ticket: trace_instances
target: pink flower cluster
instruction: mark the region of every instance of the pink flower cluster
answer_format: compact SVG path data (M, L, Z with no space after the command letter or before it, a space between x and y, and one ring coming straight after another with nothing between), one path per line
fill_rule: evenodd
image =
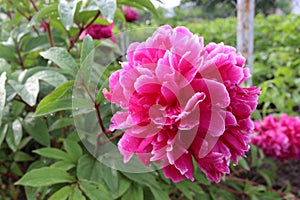
M123 8L124 15L127 22L133 22L139 20L139 16L137 12L138 11L136 11L132 8L128 6L127 6Z
M114 23L113 23L109 25L96 24L92 24L87 27L88 28L84 30L80 36L79 39L82 40L84 39L86 35L90 35L93 39L101 40L100 39L110 38L114 41L115 41L114 34L113 36L112 30L114 26Z
M255 134L252 138L252 143L257 146L261 148L265 154L274 158L278 158L282 161L293 158L300 159L300 119L297 117L293 117L283 114L278 118L272 115L268 115L268 116L264 118L262 122L258 121L255 121Z
M121 62L122 68L112 74L109 81L110 91L104 90L105 97L113 103L119 105L124 110L115 113L111 120L110 130L123 129L124 133L118 144L119 150L124 157L124 162L128 162L135 153L144 165L148 165L152 162L159 163L165 176L177 182L187 178L194 181L193 157L198 166L206 175L209 180L219 182L221 176L230 172L229 167L230 160L238 163L238 157L243 156L249 148L250 134L253 130L254 126L250 116L256 107L260 90L255 87L242 88L241 84L250 76L248 68L244 68L245 58L232 47L222 44L209 43L205 47L203 38L193 34L185 27L172 28L167 25L158 28L145 42L131 44L127 52L127 62Z

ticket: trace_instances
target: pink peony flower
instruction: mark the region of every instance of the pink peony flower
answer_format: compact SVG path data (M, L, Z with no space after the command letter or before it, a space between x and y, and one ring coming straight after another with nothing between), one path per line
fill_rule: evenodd
M98 40L106 38L111 38L115 43L115 40L114 36L112 32L113 26L114 28L114 23L113 23L109 25L92 24L88 26L88 28L83 31L79 38L81 40L83 40L84 39L86 35L90 35L93 39L97 39Z
M291 117L286 114L283 114L278 118L272 115L268 115L267 117L264 117L262 122L258 121L255 121L255 134L252 138L252 143L257 146L261 148L266 155L274 158L278 158L282 161L293 158L300 159L300 119L297 117Z
M132 22L137 21L139 20L139 16L137 12L132 8L128 6L124 7L123 6L123 10L125 18L127 22Z
M129 46L127 53L127 62L121 62L122 69L113 73L110 78L110 92L104 90L105 97L113 103L119 105L124 110L113 114L110 130L124 129L124 133L118 144L119 150L124 157L124 162L128 162L135 153L144 165L148 165L152 162L159 163L166 177L178 182L186 178L194 180L193 157L198 166L206 175L208 179L216 182L220 182L220 177L229 172L229 165L230 159L237 163L238 157L243 156L249 148L250 134L254 127L250 117L256 106L260 90L253 87L242 89L241 85L249 75L248 69L243 67L245 60L233 47L212 43L204 46L203 38L192 34L186 27L177 27L173 29L169 26L162 26L155 31L152 36L142 43L134 43Z

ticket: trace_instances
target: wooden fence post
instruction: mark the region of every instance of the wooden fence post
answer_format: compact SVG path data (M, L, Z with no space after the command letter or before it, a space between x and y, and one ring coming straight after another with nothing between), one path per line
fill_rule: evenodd
M254 38L254 26L255 0L238 0L237 3L237 48L247 60L247 64L250 70L250 73L253 74L253 60ZM250 78L246 80L247 85L252 85L252 78Z

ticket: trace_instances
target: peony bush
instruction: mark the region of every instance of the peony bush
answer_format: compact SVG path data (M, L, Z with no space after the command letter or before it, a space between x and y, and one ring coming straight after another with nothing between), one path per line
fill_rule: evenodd
M286 114L283 114L278 118L272 115L269 115L263 118L262 122L257 120L255 123L255 133L252 139L252 143L257 146L261 148L266 155L271 157L280 159L282 161L289 159L300 159L300 121L299 117L293 117Z

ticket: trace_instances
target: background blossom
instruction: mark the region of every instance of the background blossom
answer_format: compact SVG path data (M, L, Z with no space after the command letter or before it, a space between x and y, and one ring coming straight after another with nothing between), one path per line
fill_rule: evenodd
M110 78L110 92L104 90L105 97L113 103L120 105L123 111L117 112L112 118L111 130L124 129L124 134L117 145L126 162L128 162L135 152L143 164L148 165L152 162L160 163L166 177L171 178L175 183L186 178L194 181L192 157L196 160L198 166L206 175L208 179L219 182L221 176L230 172L229 167L230 159L237 163L238 157L243 156L249 148L249 135L253 129L253 124L250 117L257 104L257 99L260 92L256 87L242 88L241 85L249 75L248 69L244 67L245 59L232 47L222 44L211 43L204 47L203 38L193 34L186 27L177 27L173 29L169 26L162 26L149 38L144 42L131 44L127 52L127 62L121 63L122 69L113 73Z
M125 18L127 22L131 22L138 21L139 19L139 15L137 11L136 11L132 8L128 6L124 6L126 7L123 7L123 10Z
M114 23L113 23L109 25L96 24L92 24L88 26L88 28L83 31L79 38L81 40L83 40L84 39L86 35L90 35L93 39L101 40L99 39L111 38L115 43L115 39L112 31L114 26Z
M274 158L278 158L282 161L293 158L300 159L300 119L297 117L293 117L283 114L278 118L272 115L268 115L267 117L263 118L263 122L257 121L255 123L255 134L252 139L252 143L260 147L266 155L270 156Z

